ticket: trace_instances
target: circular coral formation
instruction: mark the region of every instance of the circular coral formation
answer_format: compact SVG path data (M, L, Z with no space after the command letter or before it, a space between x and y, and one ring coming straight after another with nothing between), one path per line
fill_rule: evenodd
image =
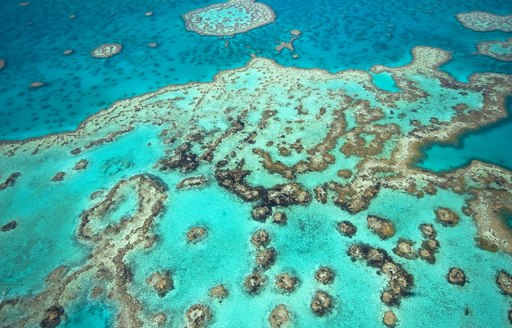
M498 273L498 274L496 278L496 282L502 293L509 296L512 296L512 275L511 275L507 272L503 270Z
M424 238L429 238L433 239L437 237L437 232L435 228L432 224L420 224L419 228Z
M393 248L393 252L399 256L400 256L407 259L414 259L418 257L418 255L414 249L413 247L414 243L413 241L404 238L400 238L397 243L397 247Z
M154 288L157 293L159 297L163 297L170 291L174 289L174 282L171 276L170 271L166 271L162 273L158 272L154 272L150 277L146 278L146 283Z
M259 272L255 272L247 276L244 282L244 286L247 292L251 294L258 294L265 283L265 279L263 275L262 276Z
M343 235L348 237L351 238L355 235L357 231L357 227L355 225L348 221L342 221L337 224L337 228L339 232Z
M229 296L229 292L228 291L223 284L221 284L211 288L209 291L209 296L218 300L221 302L221 301Z
M384 320L382 320L385 326L391 328L395 327L397 322L397 318L394 312L392 311L386 311L384 314L383 319Z
M295 290L298 283L298 279L295 277L287 273L283 273L276 276L276 280L275 283L278 288L285 292L290 293L294 291Z
M165 324L167 320L167 316L163 313L158 313L154 315L153 314L152 321L156 327L163 327Z
M323 316L329 313L332 309L334 305L334 302L332 296L327 293L323 291L317 291L314 295L310 305L310 307L313 313L318 316Z
M268 269L269 268L275 263L276 259L277 253L273 247L265 249L264 249L260 251L256 254L256 261L257 265L264 269Z
M269 234L266 230L262 229L260 229L253 233L251 237L251 242L254 246L258 248L267 246L270 243L271 239Z
M372 232L376 234L383 240L388 239L395 235L395 230L394 223L390 220L374 215L369 215L367 218L367 223L368 227Z
M59 305L56 305L49 308L45 311L45 315L43 319L40 324L40 327L45 328L54 328L58 326L61 322L61 318L64 314L64 312L65 312L63 307Z
M265 222L267 218L271 215L272 211L272 209L270 207L266 206L257 206L252 209L251 214L252 218L257 221L264 222Z
M206 306L201 304L195 304L190 307L186 312L187 328L201 328L206 327L212 318L212 314L210 309Z
M279 304L273 309L268 318L268 320L272 328L279 328L283 326L290 321L290 314L288 310L284 304Z
M315 279L319 282L325 285L333 283L333 282L335 278L335 272L330 268L325 266L321 266L315 273Z
M183 17L186 23L187 30L195 32L202 35L227 36L245 32L273 22L275 19L275 15L272 9L268 6L262 3L256 2L253 0L232 0L224 3L215 4L207 7L188 12Z
M282 212L275 212L273 216L273 220L272 222L276 224L281 225L281 226L286 225L287 221L287 217L286 213Z
M427 249L421 248L418 253L420 258L431 264L434 264L436 261L435 254L434 256L433 252Z
M448 271L447 279L449 283L455 285L464 286L467 281L466 275L462 269L453 267L455 268L450 268L449 273Z
M207 234L207 230L205 227L201 226L194 226L189 229L186 234L188 243L194 244L200 241L205 238Z
M117 43L108 43L100 46L91 51L91 56L95 58L103 59L104 58L108 58L113 56L116 55L122 51L122 45Z
M441 207L435 211L437 221L446 227L453 227L457 225L459 223L460 219L457 213L456 213L452 210L447 208Z

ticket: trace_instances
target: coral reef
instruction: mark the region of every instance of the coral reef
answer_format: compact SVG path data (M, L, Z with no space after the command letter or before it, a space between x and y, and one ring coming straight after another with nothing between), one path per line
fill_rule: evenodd
M118 54L122 51L122 45L117 43L108 43L100 46L94 49L90 53L92 57L97 58L103 59L104 58L108 58Z
M227 36L245 32L273 22L275 19L275 15L272 9L268 6L254 0L230 0L226 2L212 5L189 12L183 15L186 25L187 30L193 31L202 35Z
M391 238L395 234L395 230L394 223L390 220L378 216L372 215L367 216L367 223L368 227L371 231L379 236L383 240Z
M310 307L314 314L319 316L323 316L327 314L333 309L334 305L334 301L331 295L323 291L317 291L314 295L310 305Z
M503 16L497 15L491 13L478 11L472 11L474 12L462 13L456 15L457 20L465 27L474 31L483 32L493 31L512 32L512 15L507 16Z
M268 318L268 320L272 328L279 328L287 324L290 320L290 314L287 308L284 304L279 304L273 309Z

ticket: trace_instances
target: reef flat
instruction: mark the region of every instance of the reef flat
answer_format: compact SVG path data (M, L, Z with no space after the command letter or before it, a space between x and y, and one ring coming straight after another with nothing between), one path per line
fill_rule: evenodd
M0 143L0 197L7 227L0 232L0 242L14 250L3 257L0 312L6 327L65 325L84 313L87 302L101 302L111 317L111 324L120 327L165 326L175 327L324 326L441 326L447 319L456 326L485 326L489 321L505 327L510 320L512 234L503 216L512 211L512 176L509 170L478 161L456 171L436 174L413 166L423 146L433 142L453 142L464 132L497 122L506 117L505 98L512 93L512 75L476 73L464 84L438 68L450 60L450 53L437 48L415 47L410 64L401 67L372 66L371 72L350 70L333 74L317 69L286 68L264 58L252 58L245 67L218 73L213 82L168 86L157 91L121 101L87 119L74 131L21 141ZM376 87L373 75L389 74L399 90L392 92ZM17 258L36 239L48 256L44 258L37 252Z
M512 38L505 41L486 41L482 42L477 45L478 51L480 54L492 57L493 58L504 61L512 61Z
M487 12L477 11L466 13L461 13L456 15L458 21L465 27L474 31L482 32L497 31L508 32L512 32L512 15L504 16L497 15Z
M186 25L187 30L193 31L202 35L226 36L230 36L241 33L272 23L275 19L275 15L273 11L269 6L254 0L230 0L224 3L215 4L207 7L191 11L183 15Z

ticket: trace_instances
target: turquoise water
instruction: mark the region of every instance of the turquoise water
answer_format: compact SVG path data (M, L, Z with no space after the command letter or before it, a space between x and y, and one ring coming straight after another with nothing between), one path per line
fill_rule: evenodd
M399 327L510 327L511 296L495 282L499 272L512 273L512 154L509 143L512 138L512 64L476 53L478 42L510 39L510 33L471 31L456 20L457 13L481 10L500 15L512 15L511 1L468 0L463 2L401 1L263 1L276 13L275 22L229 37L203 36L185 29L184 13L216 4L216 0L173 1L34 1L27 3L9 0L0 2L0 57L7 63L0 73L0 327L271 327L270 313L281 303L289 311L289 322L281 327L392 327L394 323L384 323L385 312L393 311ZM234 22L249 23L250 13L226 6L213 23L230 27ZM108 59L93 58L89 52L104 43L122 43L122 52ZM318 290L329 294L333 302L323 315L315 314L313 298ZM294 291L285 292L276 284L276 277L284 272L298 279ZM336 274L333 282L325 285L315 278L315 272L325 265ZM461 221L452 227L436 216L440 208L450 209ZM249 292L245 279L256 272L265 279L257 292ZM250 238L261 228L269 232L269 245L256 247ZM368 226L368 216L383 218L394 225L391 231ZM461 286L449 281L450 268L460 268L467 280ZM385 251L387 264L396 264L403 270L392 274L375 257ZM348 221L358 230L351 238L340 231L339 222ZM412 259L401 256L399 247L405 238L412 244ZM348 252L355 245L375 252L354 259ZM193 323L190 311L199 304L209 311ZM207 233L196 241L190 238L193 227L203 227ZM437 236L425 237L419 225L432 224ZM222 284L228 293L221 300L210 290ZM293 42L293 50L276 51L280 42ZM273 248L275 257L265 264L262 252ZM396 303L386 301L383 292L394 293ZM276 212L286 215L286 223L276 221ZM422 258L427 250L431 262ZM468 166L473 159L483 163ZM428 242L438 242L436 250Z

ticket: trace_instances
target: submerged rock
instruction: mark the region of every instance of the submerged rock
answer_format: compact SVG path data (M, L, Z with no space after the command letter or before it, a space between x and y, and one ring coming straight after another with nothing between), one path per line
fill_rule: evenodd
M272 328L279 328L286 324L290 319L290 315L288 310L285 305L281 304L279 304L273 309L268 318L268 320Z
M357 227L355 225L348 221L342 221L337 224L337 228L338 230L341 234L350 238L354 236L355 235L357 231Z
M3 190L7 188L8 187L13 187L21 174L22 173L17 172L13 172L15 173L10 174L6 180L2 183L0 185L0 190Z
M62 172L58 172L53 176L52 181L56 182L57 181L62 181L64 178L66 173L61 171Z
M398 255L407 259L414 259L418 257L418 255L414 249L413 247L414 243L413 241L404 238L400 238L397 243L397 247L393 248L393 252Z
M441 223L443 226L448 227L453 227L457 225L459 223L460 219L458 215L458 214L451 210L450 209L441 207L435 211L437 221Z
M160 159L158 163L161 171L167 171L171 170L178 169L183 173L193 172L199 165L199 159L197 155L191 152L192 145L189 143L184 143L176 148L173 155L166 158Z
M190 243L194 244L205 238L207 234L207 230L205 227L199 226L194 226L189 229L186 235L187 235L187 239L188 243Z
M321 291L317 291L314 296L310 305L310 307L314 314L319 316L323 316L330 312L332 309L334 305L332 296L325 292Z
M275 283L278 288L286 292L290 293L294 291L298 283L298 279L295 277L287 273L283 273L276 276L276 280Z
M459 268L450 268L447 277L448 282L455 285L464 286L467 280L466 276L463 270Z
M158 327L163 327L165 324L167 320L167 316L163 313L157 313L152 316L152 322Z
M383 318L383 322L385 326L391 328L395 327L397 322L397 318L394 312L390 311L386 311L384 314Z
M251 214L252 218L257 221L263 222L271 215L272 211L272 209L270 207L266 206L257 206L252 209Z
M424 238L433 239L435 239L437 236L437 232L433 225L431 224L420 224L419 228Z
M146 279L146 283L154 288L157 293L159 297L163 297L170 291L174 289L174 283L170 271L165 271L162 273L158 272L154 272L151 276Z
M326 204L327 202L327 193L326 189L322 186L318 186L314 188L315 198L319 203L323 204Z
M324 266L318 269L315 273L315 279L319 282L325 285L333 283L333 282L335 278L335 273L331 268Z
M367 218L367 223L368 227L372 232L376 234L383 240L389 239L390 237L394 236L395 232L395 228L393 222L387 219L374 215L369 215Z
M271 207L276 206L303 205L311 202L311 197L310 193L302 188L302 186L297 183L290 183L286 184L277 185L268 190L267 198L267 202Z
M73 169L76 170L83 170L87 168L89 163L86 159L81 159L74 165Z
M55 305L45 310L45 315L42 321L40 322L40 326L43 328L54 328L58 326L61 322L61 318L64 313L65 312L63 307L59 305Z
M209 291L209 296L218 300L221 302L223 302L221 301L229 296L229 292L228 291L223 284L221 284L211 288Z
M188 189L196 187L201 187L207 184L207 180L205 176L199 176L197 177L191 177L184 179L178 183L179 184L175 187L178 189Z
M285 225L287 222L287 217L286 213L282 212L275 212L273 216L273 220L272 222L279 225Z
M258 272L253 272L253 273L247 276L244 282L244 285L247 292L251 294L258 294L265 283L265 279L263 275L262 275Z
M187 310L186 315L187 322L186 327L189 328L201 328L206 327L212 318L212 314L210 309L207 306L200 304L193 305Z
M277 253L273 247L265 249L264 249L258 252L256 256L256 263L261 267L264 269L268 269L269 268L274 264L276 259Z
M17 221L13 220L9 222L0 227L0 231L5 232L15 229L17 226Z
M266 230L262 229L260 229L253 233L252 237L251 238L251 242L254 246L258 248L267 246L270 243L271 239L269 234Z
M218 169L215 173L215 177L219 185L229 190L246 201L253 201L258 200L261 196L262 191L260 188L256 188L248 184L245 179L251 172L247 170L238 169L230 170L224 170Z
M498 274L496 278L496 282L502 293L506 295L512 296L512 275L511 275L507 272L503 270L498 273Z
M431 250L423 248L421 248L418 253L420 258L426 261L431 264L434 264L436 261L435 255L434 254Z

